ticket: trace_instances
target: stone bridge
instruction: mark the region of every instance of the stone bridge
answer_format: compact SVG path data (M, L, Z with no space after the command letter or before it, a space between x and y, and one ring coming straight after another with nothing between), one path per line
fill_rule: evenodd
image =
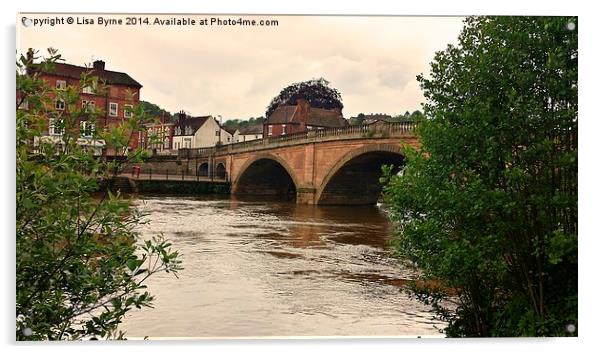
M231 193L237 195L270 195L285 199L296 199L297 203L332 205L351 205L374 204L379 197L381 189L379 181L382 164L390 164L400 167L405 163L401 145L408 145L417 149L419 143L418 138L414 135L412 123L379 123L374 124L322 130L315 130L217 147L179 150L179 159L189 168L194 168L198 176L214 176L220 179L228 179L231 184Z

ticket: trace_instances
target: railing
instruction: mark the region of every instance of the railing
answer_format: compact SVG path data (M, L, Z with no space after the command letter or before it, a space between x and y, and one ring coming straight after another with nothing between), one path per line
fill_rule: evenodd
M334 128L315 130L310 130L302 132L277 136L271 136L266 138L213 147L186 149L178 149L178 158L184 158L205 157L223 153L229 153L250 150L254 148L264 148L272 146L292 144L305 141L313 141L327 139L331 137L335 138L342 137L370 138L375 137L381 138L387 136L401 134L411 132L414 128L416 124L408 122L382 123L379 122L367 125L356 125L339 128Z
M218 182L229 182L229 178L228 173L224 171L220 172L214 170L209 173L209 171L194 171L191 167L184 166L175 169L165 168L156 168L141 166L134 166L130 173L124 172L119 175L123 177L127 177L138 180L174 181L195 181Z

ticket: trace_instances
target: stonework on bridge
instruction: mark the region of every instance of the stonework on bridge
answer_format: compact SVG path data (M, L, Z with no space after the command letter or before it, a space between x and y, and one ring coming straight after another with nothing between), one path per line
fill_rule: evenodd
M419 142L413 131L413 125L409 123L375 123L377 124L311 131L212 148L180 150L179 157L186 166L195 166L201 175L205 173L214 174L219 173L231 182L231 193L239 195L272 195L281 198L296 199L297 203L333 205L338 204L350 205L373 204L378 200L381 188L379 181L382 164L390 164L400 167L404 162L402 145L418 148Z

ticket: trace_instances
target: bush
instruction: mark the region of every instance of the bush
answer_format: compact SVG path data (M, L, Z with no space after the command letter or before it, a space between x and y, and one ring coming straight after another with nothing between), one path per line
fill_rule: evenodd
M397 229L395 245L399 255L413 262L422 270L424 279L437 282L442 288L453 290L454 296L432 289L413 289L413 295L432 306L449 323L445 333L450 336L561 336L578 334L566 330L577 323L577 31L568 24L577 25L577 17L472 17L466 20L458 45L436 54L429 78L418 76L428 102L424 106L427 119L422 118L417 126L422 145L420 151L407 150L407 165L402 176L388 174L384 193ZM456 305L451 308L440 305L451 299Z
M81 119L95 123L100 111L81 108L78 87L70 87L60 92L46 85L39 72L52 70L60 55L51 49L47 58L36 64L33 51L18 60L16 78L18 94L16 123L16 340L62 340L94 337L123 338L123 333L116 331L125 313L132 309L150 306L153 298L145 289L144 281L157 272L164 271L176 274L180 267L178 253L170 250L170 243L159 235L149 240L141 240L135 228L144 223L143 216L125 200L109 191L109 185L99 192L100 182L112 180L129 162L140 162L141 151L135 150L127 153L126 162L105 162L77 143ZM114 151L124 151L129 144L129 138L142 127L145 120L143 112L137 106L132 117L119 126L95 130L93 140L106 142L108 148ZM49 114L53 114L64 133L58 142L43 140ZM84 74L80 85L104 89L96 78ZM61 97L66 102L66 109L61 113L53 112L53 97ZM28 107L23 109L24 101Z

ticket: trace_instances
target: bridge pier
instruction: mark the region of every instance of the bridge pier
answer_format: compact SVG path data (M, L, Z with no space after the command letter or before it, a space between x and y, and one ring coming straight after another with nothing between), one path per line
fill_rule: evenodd
M301 187L297 188L296 203L299 204L316 204L317 201L315 200L316 192L316 188L309 186L305 186L307 187Z

